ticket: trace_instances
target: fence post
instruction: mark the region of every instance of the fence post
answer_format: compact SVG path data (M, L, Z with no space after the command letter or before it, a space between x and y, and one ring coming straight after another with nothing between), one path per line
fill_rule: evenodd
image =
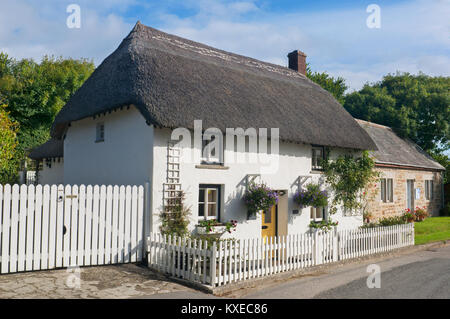
M213 242L212 250L211 254L210 267L210 280L211 286L215 287L216 277L216 267L217 261L216 259L217 255L217 251L216 242Z
M151 192L150 183L146 181L144 188L144 210L143 214L144 234L144 244L148 238L149 238L151 231L152 222L152 218L150 200L151 195L150 190ZM146 248L146 244L143 245L143 257L147 253Z
M415 233L414 222L412 222L410 228L411 226L411 234L412 238L411 243L413 245L415 245Z
M338 255L339 250L338 235L337 227L334 228L333 237L333 261L337 261L339 260Z
M316 230L314 230L313 237L313 263L311 264L315 265L319 264L319 252L318 235L318 231Z

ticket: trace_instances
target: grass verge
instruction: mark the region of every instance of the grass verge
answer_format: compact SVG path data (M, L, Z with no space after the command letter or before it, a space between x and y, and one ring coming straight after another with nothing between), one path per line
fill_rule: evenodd
M432 217L424 220L424 221L415 223L415 243L416 245L445 240L450 240L450 217Z

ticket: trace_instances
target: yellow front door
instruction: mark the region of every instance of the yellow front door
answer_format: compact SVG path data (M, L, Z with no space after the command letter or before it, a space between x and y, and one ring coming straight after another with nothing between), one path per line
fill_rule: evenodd
M276 205L274 205L267 211L263 211L262 218L262 237L264 238L276 236Z

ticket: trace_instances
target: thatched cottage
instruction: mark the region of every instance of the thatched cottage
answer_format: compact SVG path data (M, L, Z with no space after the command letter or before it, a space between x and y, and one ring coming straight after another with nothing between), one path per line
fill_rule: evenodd
M344 153L376 148L374 142L345 109L326 91L305 76L306 57L301 51L289 53L289 68L230 53L159 31L138 23L113 53L107 57L58 114L52 128L52 139L62 141L64 157L61 181L66 184L143 184L149 181L152 217L151 230L158 231L159 222L158 217L173 189L182 190L186 196L186 206L191 208L191 229L199 220L213 218L223 221L238 220L236 236L282 235L305 232L311 220L326 218L326 209L311 213L309 209L300 209L293 201L293 195L305 180L319 179L321 175L316 164L327 146L331 151L331 156ZM242 197L250 180L262 181L278 192L280 198L272 213L249 218ZM236 140L255 129L259 137L268 138L266 151L259 140L258 151L246 145L241 150L222 135L229 128L237 129ZM362 216L345 216L340 210L332 219L339 221L339 228L354 228L362 225ZM184 136L183 143L173 143L173 132L180 127L183 134L194 131L193 138ZM264 153L266 161L235 160L235 156L245 158L253 153ZM205 156L204 149L208 147L208 139L220 146L218 150ZM35 159L52 159L41 150L33 155ZM206 136L211 127L221 135ZM200 137L195 126L201 121ZM193 155L189 161L180 153Z

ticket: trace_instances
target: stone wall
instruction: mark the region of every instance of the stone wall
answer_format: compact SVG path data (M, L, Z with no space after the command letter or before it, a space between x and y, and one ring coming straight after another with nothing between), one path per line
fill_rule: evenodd
M439 211L442 206L442 176L440 172L392 168L376 167L380 174L380 178L393 178L393 202L385 202L381 201L381 182L372 185L368 197L369 199L368 210L372 215L371 222L383 217L398 215L402 214L407 207L407 179L414 179L414 188L420 188L420 195L419 199L414 198L414 207L425 207L431 216L439 216ZM426 200L425 193L425 180L433 180L433 198L430 200Z

